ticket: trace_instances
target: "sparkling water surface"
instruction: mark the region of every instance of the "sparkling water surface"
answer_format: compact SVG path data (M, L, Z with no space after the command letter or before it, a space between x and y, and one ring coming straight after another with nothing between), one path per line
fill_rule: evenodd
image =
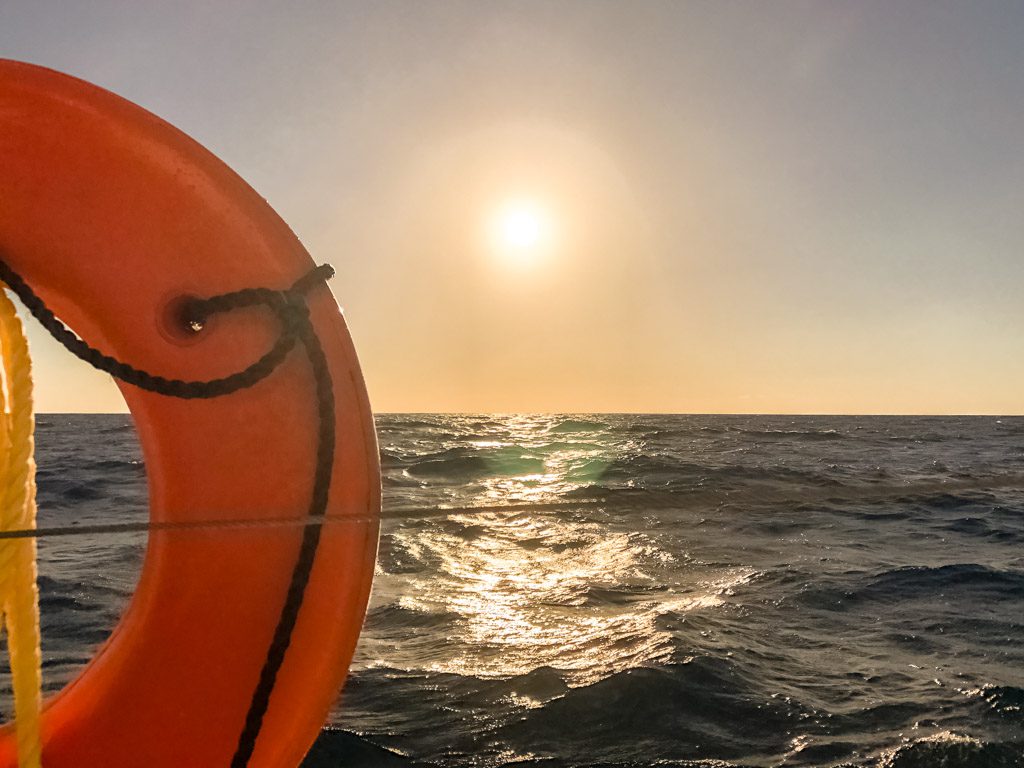
M576 415L387 415L378 417L386 508L372 602L348 685L306 766L931 766L1023 766L1024 745L1024 418L824 417ZM72 678L110 632L133 589L146 547L143 533L41 540L39 550L45 685L52 693ZM145 470L128 416L44 415L37 420L41 526L145 520Z

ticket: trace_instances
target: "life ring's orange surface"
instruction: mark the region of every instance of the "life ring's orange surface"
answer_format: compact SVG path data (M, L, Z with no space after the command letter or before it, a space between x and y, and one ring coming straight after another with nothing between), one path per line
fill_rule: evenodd
M169 319L177 297L213 295L254 286L285 288L314 265L308 253L266 202L225 165L185 135L144 110L93 85L35 66L0 59L0 256L87 342L142 369L173 378L207 380L241 370L271 347L279 331L273 315L255 308L218 315L195 339L178 333ZM136 593L114 633L78 678L46 704L43 715L43 762L46 768L227 766L232 758L299 550L301 527L152 532ZM346 675L368 600L377 543L380 487L375 431L357 360L344 320L326 286L309 291L311 316L335 382L337 444L328 515L358 519L324 527L303 604L249 765L273 768L297 765L313 741ZM317 412L310 365L295 349L279 369L251 388L210 400L180 400L121 386L138 431L146 463L153 522L298 517L306 515L316 448ZM14 733L0 731L0 766L16 765Z

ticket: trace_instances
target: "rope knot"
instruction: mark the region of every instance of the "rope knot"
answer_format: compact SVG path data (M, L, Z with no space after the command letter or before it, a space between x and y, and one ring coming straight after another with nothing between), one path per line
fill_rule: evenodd
M287 334L296 334L309 323L309 309L303 294L292 290L281 292L281 300L275 309Z

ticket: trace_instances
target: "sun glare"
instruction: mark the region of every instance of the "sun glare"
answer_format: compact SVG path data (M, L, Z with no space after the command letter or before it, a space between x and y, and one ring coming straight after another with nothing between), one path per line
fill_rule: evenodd
M546 245L550 235L550 222L545 210L533 202L517 201L504 204L493 216L490 235L492 243L500 254L521 261L535 257Z

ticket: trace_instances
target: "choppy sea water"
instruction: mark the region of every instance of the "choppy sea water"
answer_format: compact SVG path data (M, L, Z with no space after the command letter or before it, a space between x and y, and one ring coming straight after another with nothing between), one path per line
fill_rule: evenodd
M384 522L372 603L348 685L306 767L415 765L445 768L505 766L1024 766L1024 418L956 418L686 416L385 415L378 418L387 511L399 515ZM137 578L146 540L142 534L42 540L39 548L45 679L48 691L59 689L85 663L116 622ZM145 472L128 416L40 416L38 438L40 524L145 520ZM516 509L437 513L438 508L503 505Z

